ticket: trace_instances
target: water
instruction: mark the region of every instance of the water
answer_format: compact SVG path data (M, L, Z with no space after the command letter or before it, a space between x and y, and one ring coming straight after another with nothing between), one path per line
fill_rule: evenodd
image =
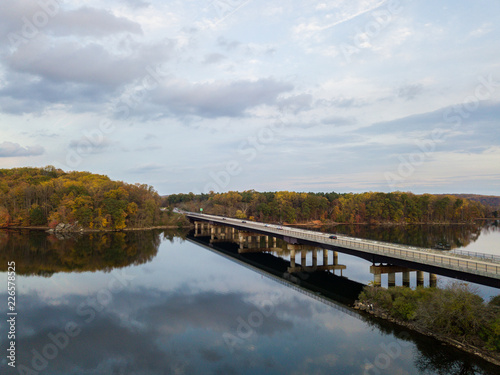
M6 271L7 261L15 260L17 273L16 288L16 370L31 374L298 374L498 374L499 368L430 339L385 322L376 321L333 302L327 303L314 293L295 287L251 266L245 266L221 254L186 240L186 236L165 232L139 232L85 236L78 239L58 240L38 232L0 232L0 270ZM0 297L0 315L6 318L7 300L6 288L1 288ZM0 325L1 352L6 353L6 325ZM1 374L19 373L7 365L7 358L1 357ZM351 277L367 278L353 266ZM6 272L1 272L0 285L7 285Z
M308 228L308 229L331 233L335 233L360 238L426 248L435 248L439 244L449 245L448 250L440 250L445 253L450 252L464 252L479 253L485 256L500 256L500 220L490 220L473 224L459 225L383 225L376 226L370 225L342 225ZM367 271L370 263L355 257L339 254L339 262L347 265L347 269L343 274L349 278L366 284L373 281L373 276ZM500 293L498 289L476 284L469 283L473 289L487 301ZM442 276L438 276L438 286L442 287L456 280ZM400 272L396 277L396 285L402 285L402 276ZM382 278L382 285L388 286L387 273ZM411 279L411 286L416 287L416 279ZM430 285L426 274L425 286Z

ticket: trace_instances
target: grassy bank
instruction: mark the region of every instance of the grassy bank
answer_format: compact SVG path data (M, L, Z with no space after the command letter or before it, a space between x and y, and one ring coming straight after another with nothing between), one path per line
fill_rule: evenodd
M379 287L368 286L360 293L357 306L372 313L377 316L395 321L417 331L430 335L485 358L500 365L500 295L494 298L487 304L468 284L456 282L451 284L444 288L427 288L419 287L414 290L406 287L392 287L387 289Z

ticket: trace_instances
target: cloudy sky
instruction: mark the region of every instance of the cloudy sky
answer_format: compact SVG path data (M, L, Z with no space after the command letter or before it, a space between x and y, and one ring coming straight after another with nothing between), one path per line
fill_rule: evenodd
M108 175L114 179L151 184L162 194L255 189L261 191L275 190L355 192L400 190L418 192L500 194L500 1L363 0L301 1L224 0L204 1L109 0L21 0L1 3L0 25L0 168L53 165L64 170L84 170Z

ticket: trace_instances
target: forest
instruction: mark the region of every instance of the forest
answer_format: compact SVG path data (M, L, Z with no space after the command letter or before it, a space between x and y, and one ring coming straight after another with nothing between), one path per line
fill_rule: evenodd
M414 194L407 192L383 193L379 192L353 193L312 193L283 191L273 192L259 192L251 190L241 192L231 191L225 193L193 194L174 194L162 198L152 187L145 184L130 184L120 181L112 181L108 176L84 172L66 172L51 166L41 168L30 168L0 169L0 227L54 227L61 223L76 223L83 228L98 230L121 230L127 228L144 228L169 225L184 226L188 220L172 211L174 207L196 212L202 209L206 213L259 221L286 223L400 223L465 223L491 215L491 210L480 202L453 195Z
M273 192L259 192L251 190L242 192L231 191L226 193L194 194L176 194L165 197L162 205L169 207L176 207L190 211L198 212L201 208L205 213L258 221L294 224L315 222L322 223L366 223L370 224L389 223L461 223L471 222L479 218L483 218L491 214L488 208L479 202L450 195L415 194L408 192L394 192L390 193L370 192L356 194L352 193L307 193L283 191Z
M170 211L162 212L160 206L162 199L153 187L143 184L129 184L119 181L112 181L109 177L88 172L65 172L52 166L41 168L29 168L0 169L0 227L26 227L47 226L53 228L60 223L76 223L83 228L101 230L121 230L127 228L143 228L170 224L183 219Z

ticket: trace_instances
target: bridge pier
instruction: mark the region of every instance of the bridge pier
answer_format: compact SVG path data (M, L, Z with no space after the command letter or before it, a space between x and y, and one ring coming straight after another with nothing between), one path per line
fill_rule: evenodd
M403 281L403 286L408 287L410 287L410 272L408 271L403 271L402 276L403 278L402 283Z
M395 272L391 272L389 273L388 274L388 287L394 287L396 284L396 274Z
M417 286L423 286L424 284L424 272L422 271L417 271Z
M206 223L202 222L195 221L195 237L204 236L210 236L209 224L204 224Z
M402 286L410 287L410 281L411 273L414 272L416 273L416 286L424 286L424 272L410 269L403 267L388 265L372 265L370 268L370 273L374 274L374 279L373 284L377 286L381 286L381 274L387 274L388 283L388 287L396 286L396 273L402 273ZM429 287L437 287L437 275L429 272Z
M333 264L329 264L328 259L328 250L305 245L287 244L287 247L290 251L290 266L288 269L288 273L301 272L328 271L332 270L335 275L335 270L340 270L340 276L342 276L343 271L347 266L338 264L338 253L334 251L333 258ZM312 251L312 266L307 266L307 252ZM323 250L323 261L322 265L318 265L318 251ZM298 267L296 263L296 250L299 250L301 255L301 262Z
M232 240L239 245L238 253L247 253L269 251L279 252L283 250L277 247L277 239L271 236L236 230L236 234L234 234ZM271 243L272 243L272 247L269 247Z
M430 273L429 276L429 286L432 287L437 287L437 275L432 273Z

